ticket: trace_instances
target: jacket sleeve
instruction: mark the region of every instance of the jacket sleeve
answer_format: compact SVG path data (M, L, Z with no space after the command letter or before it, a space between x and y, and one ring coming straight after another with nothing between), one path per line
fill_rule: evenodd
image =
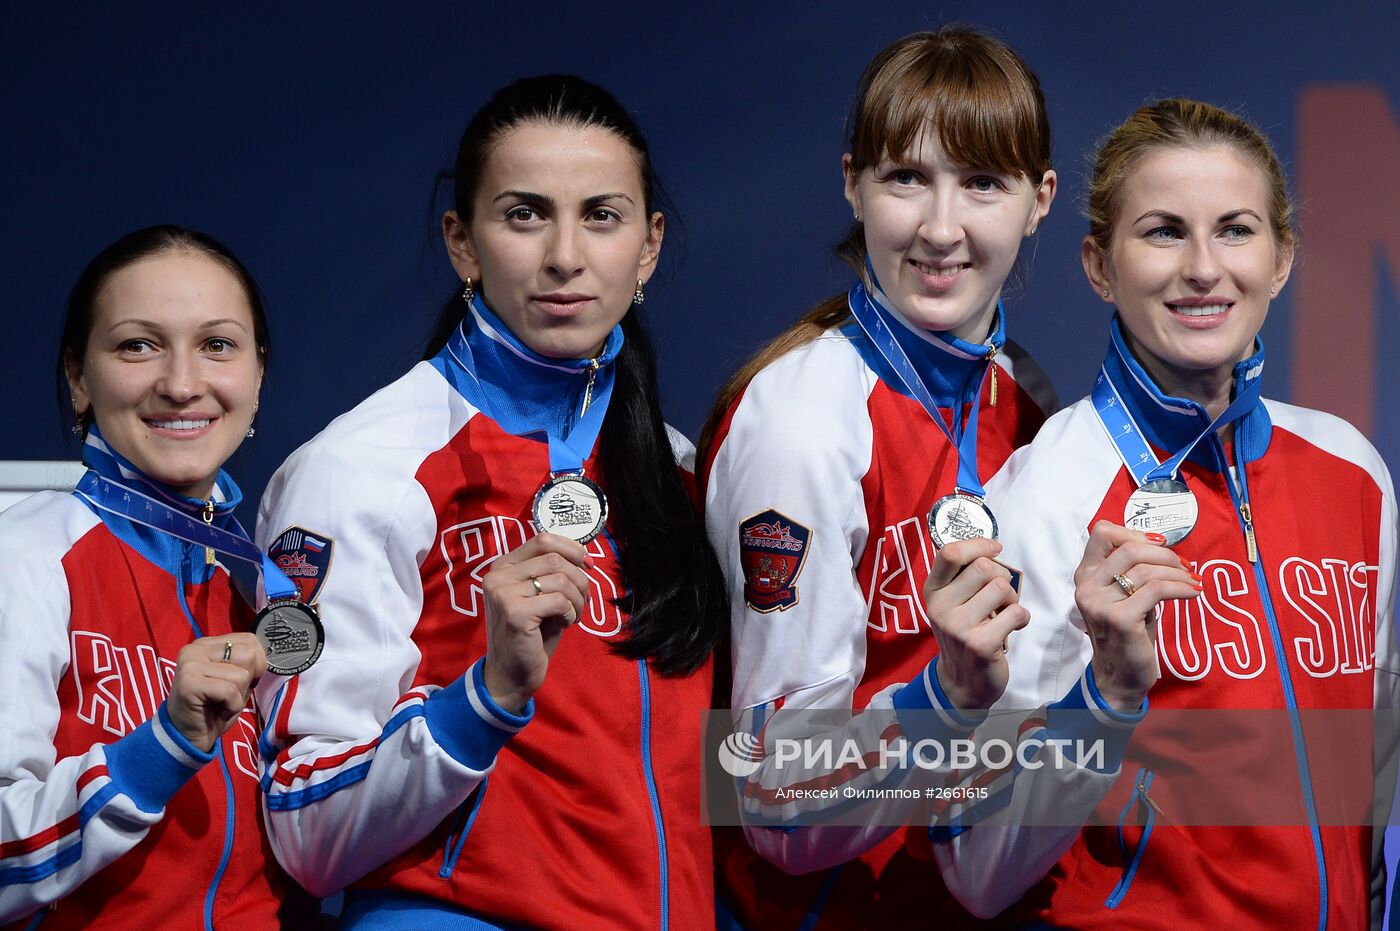
M107 744L95 744L80 755L58 759L54 744L60 716L58 687L69 666L70 598L61 560L66 547L52 546L36 528L54 515L35 512L30 502L21 502L0 520L0 725L0 924L21 918L69 894L90 877L138 845L163 815L168 800L213 756L195 749L173 726L163 703L154 717ZM80 714L123 714L99 702Z
M289 680L268 675L258 686L258 703L263 716L264 806L274 851L287 871L314 895L332 894L420 841L475 790L491 770L498 750L531 719L533 702L518 717L496 706L483 684L480 660L452 682L413 685L420 655L411 637L424 605L418 566L436 540L436 518L426 494L413 478L413 468L389 468L375 458L395 451L354 447L338 451L323 437L296 453L272 479L259 512L258 543L265 550L287 530L295 527L332 549L315 597L327 636L316 666Z
M804 873L849 861L913 818L913 803L883 790L914 787L934 771L911 767L905 755L882 752L912 726L918 738L944 739L968 735L976 724L946 707L930 669L914 683L886 688L863 709L853 709L854 692L864 673L867 600L855 571L869 536L861 481L871 463L871 423L865 407L865 371L841 340L830 336L786 356L754 379L734 412L708 474L706 526L725 572L731 604L735 738L762 763L735 783L747 838L758 854L789 873ZM784 753L784 748L831 748L833 756L806 764Z

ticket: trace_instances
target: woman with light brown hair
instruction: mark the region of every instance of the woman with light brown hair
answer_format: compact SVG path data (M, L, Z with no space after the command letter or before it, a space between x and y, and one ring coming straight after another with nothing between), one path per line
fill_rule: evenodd
M914 732L941 710L942 736L967 735L976 722L951 709L987 707L1007 679L1001 643L1026 621L1007 569L987 557L970 566L965 579L977 578L974 607L990 619L951 655L940 655L920 594L937 546L998 531L980 484L1035 433L1055 404L1047 378L1019 347L1007 340L1002 294L1023 240L1035 234L1057 190L1045 105L1037 78L1008 46L973 29L949 28L904 37L878 54L861 78L848 121L849 148L842 161L844 192L856 222L836 251L856 277L850 290L821 303L757 354L725 387L702 436L708 529L728 578L731 601L735 724L770 757L739 785L746 839L733 832L718 841L720 895L746 927L852 927L936 913L952 922L957 903L926 880L932 854L926 827L891 835L897 814L873 805L864 824L842 827L794 822L780 800L791 786L773 766L774 711L812 709L857 712L845 735L872 747L892 714ZM899 773L828 775L824 787L839 792Z
M1003 856L1001 871L965 894L977 910L994 914L1050 869L1047 877L1022 901L1020 920L1064 928L1379 928L1385 888L1381 830L1393 784L1394 711L1400 704L1400 665L1393 629L1396 523L1392 481L1378 453L1354 428L1333 416L1262 398L1264 350L1259 334L1271 301L1287 283L1296 247L1286 177L1267 138L1239 116L1202 102L1169 98L1142 108L1107 137L1093 171L1082 263L1097 297L1114 306L1106 357L1090 395L1054 417L988 486L994 503L1021 518L1006 533L1004 557L1025 568L1028 628L1010 641L1010 680L1000 707L1031 708L1085 682L1086 709L1135 734L1121 780L1087 828L1067 835L1059 863L1037 865ZM1205 727L1182 711L1265 708Z

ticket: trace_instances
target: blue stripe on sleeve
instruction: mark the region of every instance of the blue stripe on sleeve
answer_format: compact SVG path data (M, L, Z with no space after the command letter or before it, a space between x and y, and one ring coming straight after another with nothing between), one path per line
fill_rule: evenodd
M296 810L323 799L346 787L364 780L368 775L373 762L372 758L324 781L294 792L278 793L271 792L273 781L270 774L263 777L261 782L269 811ZM414 718L424 715L423 706L415 704L400 711L387 723L375 746L366 752L377 752L380 744Z
M160 812L181 787L198 772L171 755L155 735L156 722L148 720L130 733L104 748L108 771L112 784L133 801L140 810L149 813ZM171 723L163 730L195 760L208 762L213 756L197 749L184 738ZM163 704L159 711L163 721L168 721Z

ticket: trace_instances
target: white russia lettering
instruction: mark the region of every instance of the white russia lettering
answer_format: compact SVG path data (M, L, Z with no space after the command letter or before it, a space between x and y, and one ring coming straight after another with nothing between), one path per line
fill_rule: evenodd
M495 559L521 545L536 533L538 529L512 517L488 516L452 525L442 530L439 540L439 551L446 565L445 580L453 610L468 617L484 618L484 608L482 582ZM598 563L585 570L590 580L590 603L576 626L587 633L606 638L615 636L622 631L623 614L615 603L620 594L616 583L602 567L601 561L608 555L602 535L585 545L586 552L598 559Z
M116 644L104 634L73 629L70 634L71 668L77 695L77 718L84 723L96 726L116 737L122 737L150 718L166 698L174 677L176 663L158 655L154 647L145 643L135 647L137 661L133 663L131 649ZM254 779L258 778L256 745L258 733L250 706L239 718L240 732L234 741L234 760L237 768Z
M1375 664L1374 599L1378 567L1328 557L1316 562L1292 556L1278 566L1276 600L1285 632L1295 629L1294 619L1301 618L1307 634L1293 637L1290 645L1297 665L1309 675L1318 678L1366 672ZM1203 598L1164 602L1158 609L1159 628L1158 651L1165 672L1185 681L1198 681L1216 670L1235 679L1254 679L1267 668L1271 651L1265 647L1268 639L1253 586L1253 569L1230 560L1219 559L1202 562L1197 569L1206 588Z

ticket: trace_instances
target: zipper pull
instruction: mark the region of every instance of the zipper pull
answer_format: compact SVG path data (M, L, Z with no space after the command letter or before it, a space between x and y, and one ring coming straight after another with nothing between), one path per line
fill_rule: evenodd
M995 407L997 402L997 380L996 367L994 361L999 349L989 341L986 345L989 350L986 360L990 368L990 406Z
M588 379L585 388L585 392L580 412L580 416L586 413L592 401L592 395L597 372L600 367L599 359L596 358L590 361Z
M1146 783L1147 771L1140 774L1136 789L1140 797L1156 812L1158 816L1165 817L1165 813L1159 804L1155 802L1148 793L1146 787Z
M212 526L214 514L214 503L211 499L204 504L201 514L202 519L208 525ZM216 562L214 549L205 546L205 564L212 566Z
M1241 501L1239 511L1244 524L1248 558L1251 563L1258 563L1257 543L1253 526L1250 507L1248 501Z

